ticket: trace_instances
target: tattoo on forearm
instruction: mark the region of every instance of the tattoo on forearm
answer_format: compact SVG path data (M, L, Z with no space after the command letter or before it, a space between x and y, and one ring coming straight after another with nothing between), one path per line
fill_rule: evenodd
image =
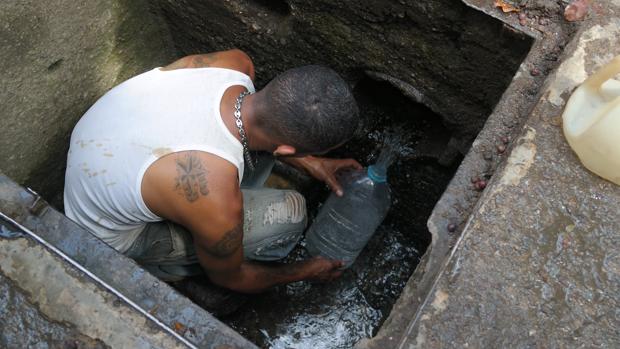
M189 152L177 157L176 162L176 167L178 176L175 179L175 190L185 197L190 202L195 202L201 195L205 196L209 194L207 182L207 171L199 157L193 152Z
M242 244L243 231L243 227L242 223L240 223L232 229L226 232L220 241L211 246L206 249L209 253L217 257L222 258L228 257L234 253L239 249Z

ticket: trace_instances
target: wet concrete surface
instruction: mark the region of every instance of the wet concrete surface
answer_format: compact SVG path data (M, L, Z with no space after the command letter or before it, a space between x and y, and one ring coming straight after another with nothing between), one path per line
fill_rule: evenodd
M72 326L66 323L51 321L46 315L41 313L35 304L31 303L24 291L13 285L10 280L0 272L0 348L31 348L35 349L60 348L80 348L99 349L110 348L106 345L83 335Z
M76 269L65 260L25 233L20 234L21 230L3 219L0 222L0 253L3 257L0 261L0 290L5 297L0 298L0 310L3 316L1 322L4 326L0 327L0 343L4 342L8 348L36 347L40 348L75 347L95 348L122 347L146 348L155 347L185 348L185 346L155 327L152 323L100 285Z
M209 0L187 1L158 0L152 3L161 10L170 27L173 38L180 55L220 50L234 46L247 52L254 62L256 71L256 85L260 88L278 74L295 66L310 64L323 64L334 69L354 85L369 72L396 79L413 87L425 105L437 113L454 134L454 144L463 154L478 133L532 44L531 37L505 27L502 22L469 7L461 1L439 0L431 2L409 1L366 1L346 0L337 2L288 0L284 1L229 0L225 2Z

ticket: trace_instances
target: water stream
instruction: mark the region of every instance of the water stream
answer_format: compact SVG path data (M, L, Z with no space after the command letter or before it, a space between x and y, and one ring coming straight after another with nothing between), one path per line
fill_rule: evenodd
M387 314L419 259L418 251L412 245L412 241L388 223L380 227L369 244L352 267L346 271L340 279L327 284L311 284L307 282L299 282L280 287L266 293L254 297L236 313L223 320L240 333L263 347L276 349L280 348L321 349L350 348L362 338L371 338ZM307 257L302 242L300 247L294 251L292 259L302 259Z

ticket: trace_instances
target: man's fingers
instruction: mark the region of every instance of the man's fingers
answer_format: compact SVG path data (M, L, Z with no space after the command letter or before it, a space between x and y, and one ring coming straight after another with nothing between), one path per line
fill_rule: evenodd
M329 173L325 179L326 184L332 189L332 191L336 193L336 195L341 196L343 195L343 191L341 186L333 174Z
M354 159L340 159L342 160L337 160L337 164L336 169L338 170L350 168L351 169L355 169L359 170L363 168L361 164Z
M339 196L343 196L343 191L342 187L336 178L335 174L344 169L355 169L359 170L363 168L356 160L352 159L343 159L341 160L337 160L336 166L330 171L326 174L325 181L332 190Z
M316 271L316 274L313 278L314 281L323 282L334 280L342 275L343 271L344 262L339 260L333 260L322 257L314 257L314 259L320 266L319 270Z
M362 166L359 162L354 159L346 159L347 163L348 166L356 169L359 170L363 168Z

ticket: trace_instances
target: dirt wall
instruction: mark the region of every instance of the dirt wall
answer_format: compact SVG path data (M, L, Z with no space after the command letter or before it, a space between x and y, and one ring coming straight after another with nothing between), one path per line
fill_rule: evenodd
M389 77L402 88L409 88L409 92L444 118L444 123L457 134L453 145L464 154L499 99L531 45L531 39L506 27L500 22L457 1L448 0L432 1L370 1L232 0L228 1L206 0L157 0L170 27L175 44L180 53L190 54L238 47L248 52L255 62L259 87L284 70L304 64L325 64L337 70L355 84L370 71L372 76Z

